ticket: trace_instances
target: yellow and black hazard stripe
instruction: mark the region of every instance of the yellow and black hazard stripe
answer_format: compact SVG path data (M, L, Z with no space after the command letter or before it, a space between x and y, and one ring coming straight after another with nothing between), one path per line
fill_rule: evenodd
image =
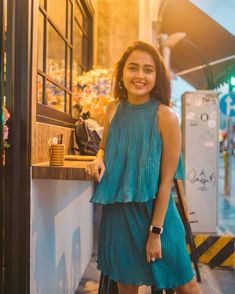
M218 236L212 235L200 234L194 236L194 241L199 259L199 262L207 264L212 268L215 267L228 267L235 268L235 240L234 236L228 235L224 235Z

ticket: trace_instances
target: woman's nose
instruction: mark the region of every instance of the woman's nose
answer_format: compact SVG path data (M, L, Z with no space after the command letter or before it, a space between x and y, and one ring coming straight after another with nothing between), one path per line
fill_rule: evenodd
M143 78L144 74L143 75L143 70L139 69L136 73L136 77L139 78Z

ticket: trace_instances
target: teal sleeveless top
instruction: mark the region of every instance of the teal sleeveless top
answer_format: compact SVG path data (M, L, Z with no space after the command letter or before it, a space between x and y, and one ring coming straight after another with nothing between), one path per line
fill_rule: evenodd
M104 161L106 169L101 182L97 184L96 190L90 202L100 204L109 204L119 202L146 202L155 198L158 190L162 145L162 141L159 133L157 129L157 111L160 104L158 100L151 98L148 102L138 105L131 104L127 99L120 101L119 105L109 127L105 147L105 154ZM185 179L182 155L181 153L178 165L174 178L181 179Z

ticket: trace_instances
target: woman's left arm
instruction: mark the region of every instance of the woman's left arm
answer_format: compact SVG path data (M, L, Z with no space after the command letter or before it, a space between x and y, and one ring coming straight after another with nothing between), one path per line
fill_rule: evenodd
M157 127L160 133L162 140L162 149L159 187L157 195L155 202L152 220L151 225L159 227L163 227L164 220L168 206L172 182L174 178L175 173L178 163L180 154L181 146L181 134L180 129L179 120L175 112L168 107L164 105L160 105L158 113L158 125ZM146 253L147 261L150 262L152 257L158 258L162 258L161 247L161 236L157 234L150 232L146 247Z

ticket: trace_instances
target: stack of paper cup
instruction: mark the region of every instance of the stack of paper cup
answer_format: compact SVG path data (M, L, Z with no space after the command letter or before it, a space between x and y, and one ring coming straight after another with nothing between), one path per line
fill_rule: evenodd
M50 165L53 166L63 166L64 164L65 151L65 147L64 144L51 144L49 148Z

